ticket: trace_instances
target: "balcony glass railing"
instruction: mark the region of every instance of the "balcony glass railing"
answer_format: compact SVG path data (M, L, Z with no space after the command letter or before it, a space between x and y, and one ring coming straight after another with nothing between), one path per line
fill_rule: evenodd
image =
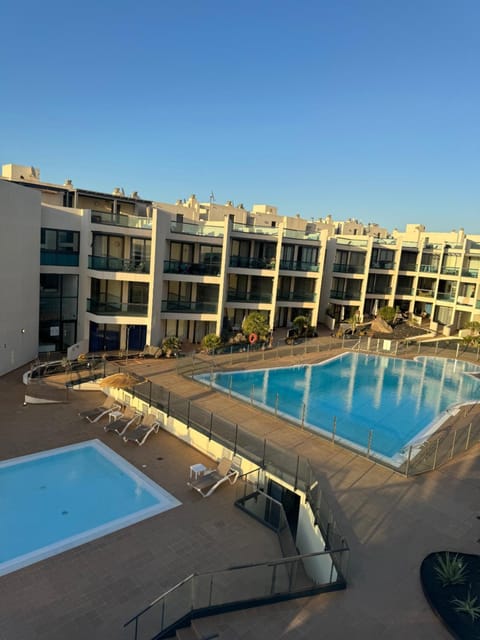
M238 232L243 233L265 235L274 236L278 236L278 228L274 227L262 227L258 226L248 225L238 223L234 223L232 228L233 232Z
M60 266L72 266L74 267L79 265L79 253L53 251L41 249L40 262L41 265Z
M90 256L88 258L88 265L90 269L115 272L149 273L150 269L150 260L126 259L119 258L112 256Z
M93 299L87 299L87 311L99 315L109 315L114 316L118 315L139 316L146 316L148 311L148 304L130 303L126 303L114 301L105 301L92 298Z
M398 240L394 238L374 238L373 243L375 245L396 245L398 242Z
M170 231L173 233L184 234L197 236L224 237L224 229L223 225L217 225L202 223L198 224L172 221L170 225Z
M378 286L374 287L367 287L367 294L384 295L390 295L392 290L391 287L383 287Z
M354 247L362 247L366 248L368 245L368 240L353 239L341 237L337 237L336 239L336 243L342 245L346 245Z
M417 267L416 263L412 262L413 263L409 263L405 262L406 263L401 262L399 266L399 270L402 271L416 271Z
M311 292L290 292L288 293L279 293L277 296L277 301L286 302L313 302L317 299L315 293Z
M264 269L274 270L276 267L275 260L267 260L260 258L250 257L234 256L230 256L230 267L237 268Z
M397 287L396 291L396 295L414 295L414 289L409 287Z
M186 262L171 260L164 260L164 273L176 274L180 274L200 276L208 275L209 276L220 276L220 264L210 264Z
M319 265L314 263L300 261L284 260L280 260L280 270L302 271L305 272L309 271L314 272L319 272Z
M436 298L437 300L450 302L454 302L455 298L455 295L449 292L450 293L442 292L438 292Z
M196 314L200 313L217 314L218 302L196 301L168 300L163 300L161 307L162 312L188 313L192 313Z
M284 232L284 238L303 240L309 240L318 241L320 238L320 232L313 232L301 231L297 230L285 229Z
M256 302L271 303L272 297L271 292L240 292L233 290L229 290L227 297L228 302Z
M460 271L461 270L457 267L450 267L446 266L441 268L441 274L454 276L458 276Z
M92 210L91 215L91 223L100 224L150 230L152 227L152 218L140 217L131 215L102 212Z
M330 293L330 298L332 299L349 300L360 300L361 294L360 296L360 292L344 292L335 290L331 290Z
M365 265L354 265L339 263L333 263L333 271L342 273L361 274L365 272Z
M434 265L430 264L420 264L419 269L420 272L435 273L439 272L438 271L439 266L438 264Z
M479 274L479 270L477 269L465 269L463 270L462 271L462 276L467 277L473 278L477 278Z
M434 296L434 291L430 289L422 289L420 288L416 290L416 295L419 297L424 297L433 298Z
M373 261L369 264L371 269L384 270L391 270L395 268L395 266L394 262L390 261Z

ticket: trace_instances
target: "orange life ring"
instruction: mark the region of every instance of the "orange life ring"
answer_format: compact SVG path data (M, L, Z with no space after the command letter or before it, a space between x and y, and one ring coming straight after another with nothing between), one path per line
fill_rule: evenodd
M250 344L254 344L257 342L258 338L257 334L253 333L251 333L248 339Z

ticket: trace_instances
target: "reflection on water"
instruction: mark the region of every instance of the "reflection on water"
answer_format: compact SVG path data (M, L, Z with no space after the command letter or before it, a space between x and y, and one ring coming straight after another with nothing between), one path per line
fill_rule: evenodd
M384 456L391 457L422 432L443 412L454 405L479 399L480 380L469 372L480 374L480 367L470 363L447 359L420 357L413 361L378 355L349 353L320 364L251 371L214 374L211 381L209 375L199 376L199 380L216 386L246 400L253 401L303 424L314 430L332 432L332 425L336 422L336 435L362 447L367 447L370 442L372 450Z

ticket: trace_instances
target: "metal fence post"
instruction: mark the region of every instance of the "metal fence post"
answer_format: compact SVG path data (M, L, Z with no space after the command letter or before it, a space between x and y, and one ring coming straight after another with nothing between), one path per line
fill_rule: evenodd
M335 443L336 427L336 416L334 416L333 419L332 436L332 441L333 445Z
M467 450L469 446L471 434L472 424L471 422L468 427L466 443L465 448L465 450Z
M235 435L234 448L233 455L235 456L237 452L237 447L238 429L238 424L239 423L235 424Z
M373 436L373 431L371 428L369 431L368 443L367 456L368 459L370 456L371 447Z
M167 398L167 416L170 416L170 401L171 393L169 390Z
M301 421L302 429L304 428L305 416L306 409L306 405L307 404L303 403L302 412L302 417Z
M405 472L405 476L408 477L411 459L412 451L412 445L410 445L409 448L406 466Z
M456 428L453 434L452 446L450 455L450 459L454 456L454 452L456 440L457 430Z
M275 399L275 414L277 417L278 413L279 395L277 391Z

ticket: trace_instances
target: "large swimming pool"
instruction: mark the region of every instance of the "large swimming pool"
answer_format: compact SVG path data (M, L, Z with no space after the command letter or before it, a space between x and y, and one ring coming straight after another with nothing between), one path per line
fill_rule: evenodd
M335 438L363 451L368 449L392 463L400 463L403 457L398 455L408 445L437 427L447 411L455 410L458 405L480 400L480 367L466 362L440 358L418 357L415 361L376 355L348 353L319 364L237 372L216 373L199 375L196 379L283 416L304 427L331 437L335 429Z
M97 439L86 442L0 462L0 576L112 532L180 505L179 501Z

